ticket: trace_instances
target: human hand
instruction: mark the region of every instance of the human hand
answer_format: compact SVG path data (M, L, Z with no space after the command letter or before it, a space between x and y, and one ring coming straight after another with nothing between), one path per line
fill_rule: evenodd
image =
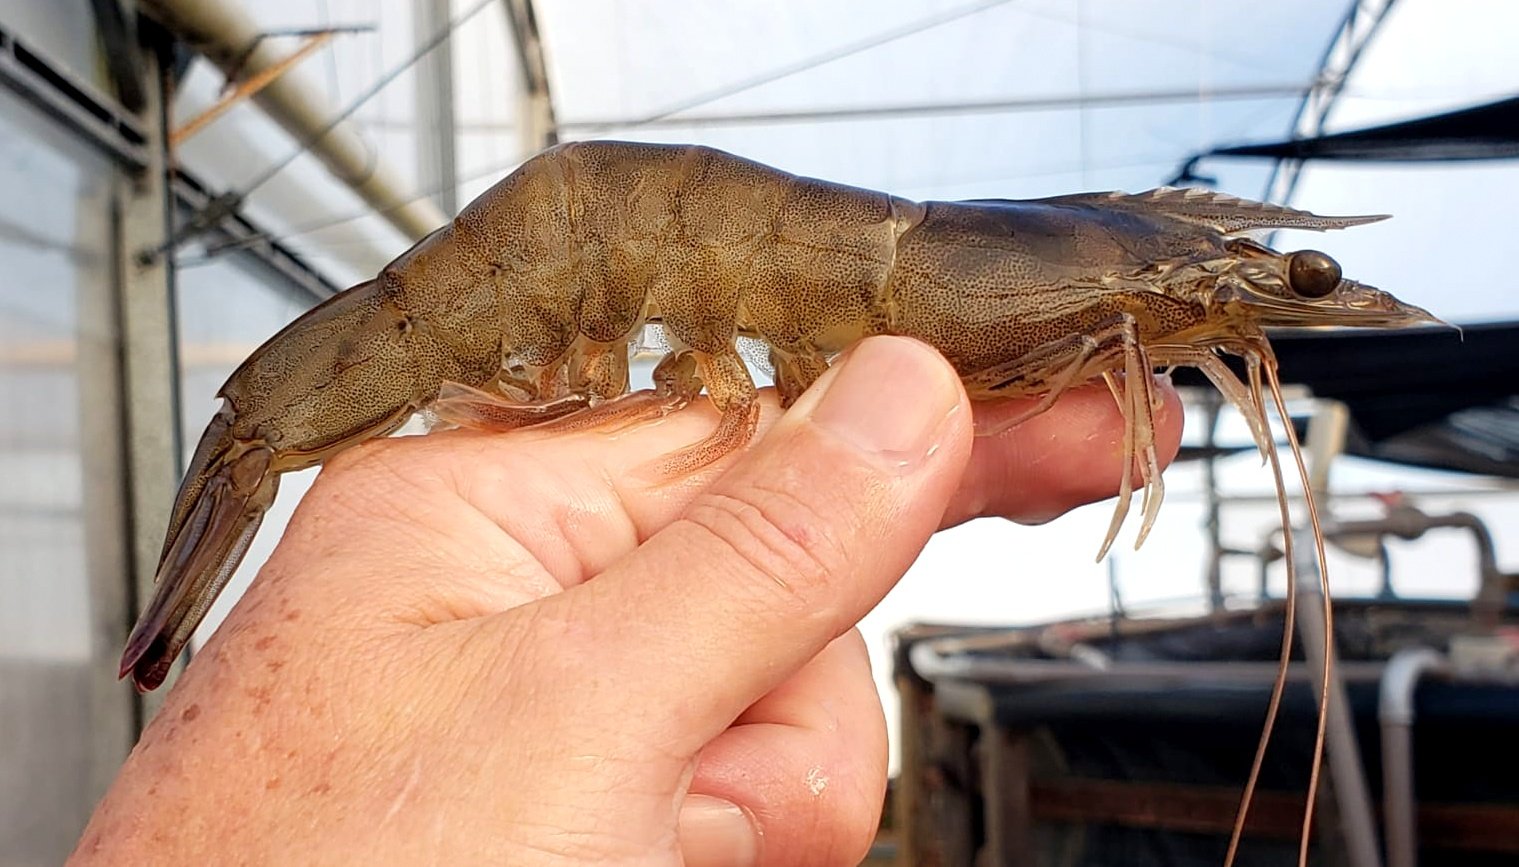
M782 416L769 396L754 447L688 479L659 485L636 470L709 432L713 412L694 409L614 436L598 433L445 434L371 442L328 463L257 580L177 684L86 829L73 863L584 864L791 865L859 863L876 827L885 783L886 735L863 644L853 626L899 579L935 529L985 514L1040 521L1117 490L1122 423L1105 388L1073 390L1047 413L996 437L973 439L970 407L948 364L926 347L901 337L865 340ZM1173 391L1156 417L1162 455L1174 455L1182 417ZM1022 405L976 408L1011 418Z

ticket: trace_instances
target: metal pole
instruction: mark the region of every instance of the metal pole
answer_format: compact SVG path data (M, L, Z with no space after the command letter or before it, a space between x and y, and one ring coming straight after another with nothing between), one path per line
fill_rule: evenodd
M1348 408L1342 401L1321 399L1315 401L1314 410L1307 433L1306 450L1308 454L1309 481L1315 498L1319 503L1327 505L1329 484L1330 468L1334 458L1343 453L1347 438L1350 418ZM1289 418L1285 423L1291 423Z
M1337 666L1331 672L1328 690L1326 756L1346 846L1349 864L1353 867L1381 867L1372 804L1352 721L1344 681ZM1313 544L1299 544L1295 547L1299 582L1297 591L1299 634L1316 695L1322 693L1324 687L1322 664L1333 636L1328 633L1323 611L1316 552Z
M1217 427L1222 405L1222 397L1216 390L1208 389L1201 401L1204 413L1204 472L1205 524L1209 545L1209 558L1206 578L1210 609L1214 613L1222 611L1224 606L1222 587L1222 564L1224 553L1221 532L1221 518L1222 504L1218 486L1216 445L1217 441Z
M559 125L555 117L544 50L531 0L506 0L506 10L510 33L520 64L521 88L519 100L519 122L521 133L523 155L530 155L556 144L559 139Z
M1383 751L1385 844L1389 867L1417 867L1417 817L1413 757L1414 695L1420 680L1424 675L1442 670L1446 665L1445 657L1433 648L1407 647L1397 652L1389 661L1381 684L1379 706Z
M431 198L444 215L452 215L458 213L456 130L452 40L444 40L417 67L415 127L418 141L418 186L425 190L436 190ZM414 30L419 41L447 26L451 18L450 0L414 0Z
M170 201L166 187L168 167L165 143L167 130L157 63L149 51L144 61L147 170L123 179L118 189L117 251L119 333L121 341L122 425L125 441L131 585L134 589L132 610L122 628L120 642L142 602L151 596L162 543L180 475L177 345L171 270L163 258L144 264L134 252L163 242L169 233ZM167 689L139 698L140 719L144 725L161 704Z

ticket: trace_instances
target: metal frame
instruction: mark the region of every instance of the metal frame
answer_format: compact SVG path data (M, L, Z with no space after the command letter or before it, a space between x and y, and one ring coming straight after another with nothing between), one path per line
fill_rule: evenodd
M151 133L144 121L118 102L43 57L0 23L0 83L109 156L122 168L134 173L145 173L156 163L150 142ZM240 213L233 213L210 234L221 239L216 249L234 246L244 250L317 301L330 296L340 289L282 243L268 239L272 236ZM195 211L203 209L217 196L193 175L181 167L176 170L169 186L176 203ZM145 91L157 105L157 81ZM144 72L146 79L157 78Z
M416 199L361 128L348 116L350 109L337 110L296 70L274 80L255 97L255 102L299 144L286 159L269 167L261 176L225 199L234 204L302 153L309 153L323 164L336 179L349 187L382 217L411 239L419 239L448 221L430 199ZM255 75L284 58L277 48L262 40L250 55L245 48L262 33L243 3L232 0L141 0L142 10L172 32L193 43L203 56L227 74ZM223 217L223 209L215 208L203 215L203 223Z
M1110 661L1099 665L1072 652L1069 658L1042 658L1034 649L1047 647L1039 629L918 625L895 633L894 679L902 696L902 769L896 793L896 831L900 836L900 863L976 864L1027 867L1051 851L1050 827L1087 823L1228 837L1240 798L1237 786L1206 783L1084 777L1033 756L1045 727L1061 720L1037 708L1041 700L1081 690L1116 690L1142 714L1139 697L1201 687L1220 691L1212 700L1245 701L1252 691L1262 704L1276 673L1275 662ZM1508 830L1519 817L1514 805L1439 800L1404 805L1430 847L1519 854L1519 840ZM1241 611L1187 620L1052 624L1058 640L1079 648L1084 638L1105 639L1111 632L1132 638L1191 627L1212 629L1251 622L1260 611ZM1299 832L1305 803L1302 791L1258 791L1247 827L1248 836L1295 840ZM1349 864L1376 863L1375 837L1368 811L1358 830L1349 830L1343 796L1337 792L1348 776L1336 768L1335 793L1320 800L1320 810L1337 801L1337 820L1316 822L1315 834L1325 841L1342 834L1358 835L1366 848L1339 856ZM1345 660L1339 675L1362 690L1380 683L1385 691L1391 662ZM1289 668L1288 681L1306 698L1317 691L1315 664L1299 661ZM1448 671L1450 679L1473 683L1513 684L1512 676L1472 667L1462 675ZM1443 626L1463 635L1460 613L1452 608ZM1397 608L1363 602L1363 616ZM1028 702L1010 700L1005 687L1017 685ZM1212 720L1215 708L1200 710L1195 720ZM1410 606L1411 613L1439 610Z
M66 70L49 62L0 23L0 82L72 131L79 134L127 170L140 171L148 167L147 134L138 118L114 100L101 94Z
M457 189L458 185L454 79L452 39L440 41L416 66L416 127L418 139L418 188L437 191L431 197L443 214L452 215L458 212ZM418 42L450 24L451 0L413 0L414 29Z
M143 72L135 9L130 12L123 4L132 0L90 0L105 56L104 60L119 99L128 110L140 113L147 108L147 96L146 77Z
M250 255L314 302L325 300L343 288L313 268L300 256L240 212L234 210L206 231L207 255L223 255L233 250ZM170 186L176 203L191 213L203 213L217 197L200 180L180 169L173 177Z
M1354 0L1321 60L1316 82L1305 94L1292 125L1291 138L1310 138L1321 134L1328 116L1366 47L1374 37L1396 0ZM1278 160L1268 178L1264 197L1266 201L1284 203L1290 201L1302 170L1302 160Z
M23 40L0 25L0 82L114 162L122 171L113 191L116 308L121 351L100 374L119 382L120 402L115 411L122 440L124 526L128 587L91 589L103 599L116 598L131 609L117 622L102 625L102 641L122 643L139 602L151 588L168 513L180 474L178 359L173 290L173 267L160 259L143 259L136 251L158 247L168 238L174 206L199 211L216 197L197 180L180 170L170 175L164 143L168 134L161 78L153 52L142 52L132 65L141 77L144 110L140 116L29 48ZM237 248L313 303L334 294L339 288L245 217L234 212L206 234L215 249ZM163 692L136 698L137 726L144 724L162 701ZM119 744L123 758L132 737Z
M163 242L170 234L167 136L167 115L160 86L144 87L144 113L149 130L145 150L149 160L145 170L121 176L116 189L117 312L120 341L121 424L126 470L126 522L128 529L130 604L123 630L152 593L161 546L169 515L164 505L173 501L180 473L178 348L172 266L162 257L145 261L134 252ZM138 696L139 727L162 705L163 694ZM146 83L157 83L157 59L148 55L141 66Z
M87 740L75 746L88 760L89 789L103 794L137 738L146 709L141 700L115 677L114 652L126 639L130 615L135 612L136 484L145 472L138 458L154 452L177 477L177 454L154 432L136 440L133 425L162 403L131 388L147 354L133 356L147 345L135 338L142 312L157 316L153 301L167 298L162 275L157 275L158 288L122 265L123 238L130 232L149 231L164 213L151 188L157 176L145 170L153 163L151 124L48 59L9 29L0 26L0 82L74 141L70 150L90 151L94 162L104 156L109 180L88 201L85 209L108 215L102 235L91 238L116 259L111 263L107 291L90 317L119 340L119 346L83 340L78 343L79 400L88 410L81 415L84 497L88 503L109 503L109 510L82 509L89 607L77 613L88 625L91 646L86 677L91 725ZM115 58L111 73L136 68L144 84L152 81L134 55ZM102 25L99 36L109 44L124 37ZM177 418L169 407L161 421L166 428ZM162 357L172 360L172 346L159 346ZM159 387L172 395L171 379ZM124 54L118 41L109 47ZM141 396L147 407L134 403Z
M1303 92L1300 82L1284 82L1213 89L1204 94L1194 88L1115 91L1110 92L951 102L943 101L797 110L664 115L646 118L595 118L565 122L563 126L580 134L631 128L643 129L700 128L715 126L770 125L1029 112L1063 108L1104 108L1154 104L1257 99L1265 97L1285 97Z

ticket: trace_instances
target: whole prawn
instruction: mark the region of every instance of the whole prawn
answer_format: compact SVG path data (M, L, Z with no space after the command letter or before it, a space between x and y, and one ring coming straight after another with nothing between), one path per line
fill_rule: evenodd
M705 392L721 419L707 439L669 456L660 470L674 477L694 471L746 444L758 423L757 390L736 345L740 336L764 341L783 407L790 404L853 342L873 334L908 335L936 347L958 370L973 400L1042 395L1025 418L1050 406L1065 389L1101 376L1126 416L1125 465L1136 469L1144 489L1140 543L1154 521L1164 492L1153 436L1151 372L1155 367L1194 365L1240 410L1276 478L1284 527L1290 519L1262 385L1286 418L1266 326L1398 327L1440 321L1427 312L1342 276L1338 264L1318 251L1279 253L1244 236L1253 229L1343 229L1382 217L1328 217L1199 190L1082 194L1023 201L920 202L790 174L707 147L595 142L559 146L534 157L369 280L335 296L290 324L253 353L219 390L224 402L199 442L172 512L152 597L128 641L120 669L143 691L157 687L243 556L285 472L306 468L362 441L389 433L423 409L454 425L500 430L538 424L583 427L629 424L676 410ZM671 348L656 367L653 390L629 394L629 347L649 323L661 325ZM1282 668L1230 848L1232 859L1284 682ZM1112 543L1130 507L1133 474L1126 471L1102 552ZM1236 378L1219 353L1243 356L1247 380ZM1298 445L1288 424L1287 437L1302 473Z

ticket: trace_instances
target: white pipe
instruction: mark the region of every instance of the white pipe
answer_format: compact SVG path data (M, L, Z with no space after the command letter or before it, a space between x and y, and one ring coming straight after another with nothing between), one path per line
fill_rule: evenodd
M1388 662L1381 682L1378 715L1382 731L1384 818L1384 835L1388 867L1415 867L1417 860L1417 843L1412 751L1412 728L1414 720L1414 696L1418 684L1425 674L1445 670L1446 658L1436 650L1416 647L1399 650Z
M1326 760L1339 813L1339 821L1346 847L1346 861L1354 867L1380 867L1374 812L1357 739L1341 664L1332 665L1327 683L1323 679L1323 661L1332 649L1334 639L1325 616L1316 551L1312 544L1298 544L1295 549L1299 584L1297 595L1299 636L1316 695L1327 689Z
M308 148L338 180L349 186L384 218L415 241L445 223L447 218L427 197L414 197L355 124L345 119ZM279 62L286 55L270 40L258 41L260 28L237 0L142 0L142 10L192 45L226 73L242 58L239 75L251 76ZM285 72L256 95L253 99L296 140L303 143L315 138L340 110L326 102L303 69L298 67Z

